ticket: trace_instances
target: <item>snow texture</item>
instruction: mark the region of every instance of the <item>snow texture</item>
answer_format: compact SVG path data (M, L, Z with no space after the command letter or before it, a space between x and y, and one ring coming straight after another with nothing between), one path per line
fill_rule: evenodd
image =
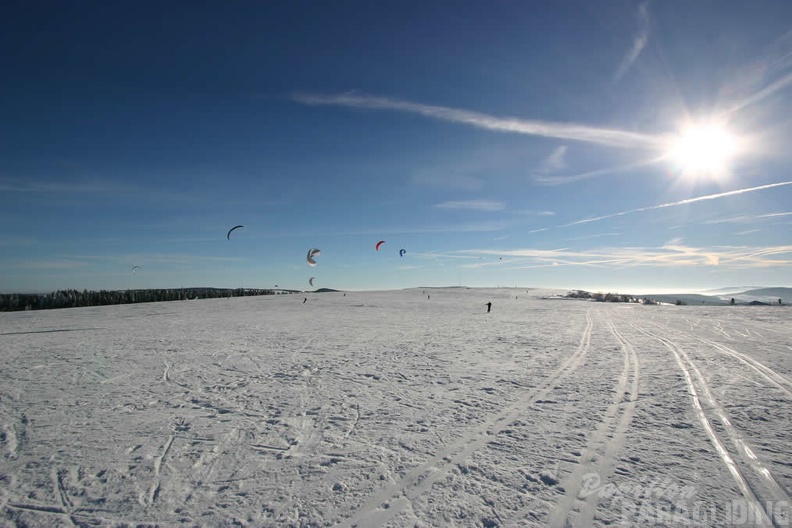
M0 526L85 526L660 526L697 525L788 526L792 475L792 310L787 307L651 306L542 299L551 292L535 290L449 288L315 294L250 297L0 314Z

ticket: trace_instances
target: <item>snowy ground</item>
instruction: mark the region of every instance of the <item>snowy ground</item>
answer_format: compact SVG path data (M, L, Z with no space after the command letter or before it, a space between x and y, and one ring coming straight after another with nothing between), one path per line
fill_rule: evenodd
M310 294L304 305L302 295L223 299L0 314L0 524L7 526L176 525L199 526L445 526L683 525L789 525L792 457L792 309L780 307L649 306L541 299L542 291L449 289Z

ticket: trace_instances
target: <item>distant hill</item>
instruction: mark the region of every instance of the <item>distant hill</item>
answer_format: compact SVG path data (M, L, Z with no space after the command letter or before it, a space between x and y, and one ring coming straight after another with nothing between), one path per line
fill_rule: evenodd
M686 293L681 293L679 294L650 294L638 296L642 298L646 297L654 301L671 304L675 304L679 301L687 305L725 305L729 304L729 298L724 299L718 296L714 296Z
M687 305L729 305L732 297L738 304L749 304L758 305L758 303L776 305L780 297L783 304L792 305L792 288L782 287L765 287L744 290L737 288L724 288L706 291L712 295L686 293L672 294L649 294L640 296L664 303L675 304L679 301Z
M731 295L736 294L750 290L762 288L761 286L734 286L732 287L728 287L706 290L700 292L703 294L716 296Z
M772 304L777 304L779 297L784 304L792 304L792 288L784 287L767 287L765 288L753 289L734 294L733 296L736 300L747 303L753 301L757 301Z
M452 285L448 286L420 286L413 288L409 288L412 289L432 289L436 290L443 289L471 289L471 288L467 286L455 285Z

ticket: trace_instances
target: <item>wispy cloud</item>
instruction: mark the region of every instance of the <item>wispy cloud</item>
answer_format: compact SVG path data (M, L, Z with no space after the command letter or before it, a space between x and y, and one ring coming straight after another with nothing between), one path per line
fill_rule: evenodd
M755 219L756 217L749 216L745 215L741 215L741 216L726 218L712 219L704 221L704 224L708 224L710 225L714 224L735 223L747 223Z
M766 61L767 67L770 72L782 71L792 66L792 29L775 40L771 46Z
M106 193L129 192L135 190L131 186L110 182L91 181L69 182L35 181L30 181L7 179L0 179L0 192L37 193Z
M343 236L355 236L370 235L375 236L401 234L421 234L465 232L490 232L501 231L511 226L506 221L490 221L488 222L476 222L452 224L443 224L411 226L376 227L356 229L313 229L305 231L293 231L285 230L273 235L279 238L292 238L296 236L328 237Z
M617 236L621 236L621 233L617 232L609 232L605 233L601 233L575 237L569 237L562 240L568 241L572 241L585 240L597 238Z
M64 258L80 261L82 265L86 265L90 262L112 262L116 263L121 267L144 263L148 266L155 265L168 265L193 266L199 263L219 263L242 262L246 259L236 257L214 256L184 253L152 253L150 254L118 254L96 255L85 254L77 255L64 255Z
M328 105L377 110L392 110L418 114L429 118L468 125L489 130L587 142L611 147L631 149L654 149L662 148L666 140L660 137L635 132L613 129L592 127L587 125L530 120L511 117L498 117L466 110L417 103L389 98L350 94L334 95L306 94L293 94L292 99L299 103L313 105Z
M753 223L776 219L785 217L792 216L792 212L780 212L778 213L772 213L757 215L743 215L734 217L713 219L705 221L704 223L709 224L738 223Z
M775 218L788 216L792 216L792 212L782 212L778 213L772 213L761 215L757 218L767 219L768 218Z
M412 175L411 180L413 183L426 186L474 191L479 190L484 186L485 182L483 178L462 174L456 173L428 171L420 171Z
M780 78L761 90L744 99L729 109L727 113L734 113L750 105L756 104L788 86L792 85L792 72Z
M5 269L22 269L30 271L51 270L73 270L86 267L87 263L75 260L53 259L26 259L24 260L14 260L0 261L0 268Z
M792 84L792 72L788 71L792 64L792 31L789 31L776 40L765 54L745 69L744 77L752 80L751 84L764 84L768 79L778 76L774 81L744 98L727 110L726 114L733 113L751 105L761 102Z
M445 265L443 263L441 259L447 259L451 260L458 259L468 260L474 258L469 256L456 254L452 254L442 253L435 250L431 251L413 254L413 257L416 257L420 259L424 259L431 260L441 268L445 269Z
M726 192L708 195L672 202L634 209L592 218L583 219L560 226L565 227L600 221L603 220L636 213L690 204L702 201L712 200L753 192L789 185L792 185L792 181L769 184L750 188L740 189Z
M633 41L631 48L623 58L614 76L613 81L618 82L630 68L637 59L647 44L649 37L649 18L648 3L644 3L639 6L638 13L638 29Z
M546 210L519 210L512 212L516 215L523 216L540 216L547 217L556 215L556 211Z
M663 155L634 163L613 167L598 169L570 175L558 175L552 176L539 174L534 176L534 181L547 185L562 185L576 182L600 176L624 172L637 169L656 164L665 160L667 156Z
M2 236L0 239L0 246L29 246L33 245L37 243L37 239L30 237L3 236Z
M465 210L484 211L491 212L504 210L506 206L500 202L481 200L469 200L465 201L448 201L433 205L433 208L453 210Z
M567 145L561 145L554 149L554 150L551 154L541 161L538 168L539 173L544 174L553 173L564 169L566 166L565 156L568 149Z
M606 247L587 250L573 250L568 248L548 250L530 248L506 251L492 250L469 250L460 253L472 255L499 256L505 260L491 261L487 265L517 269L564 265L617 269L640 266L645 267L699 267L744 268L762 268L778 266L792 266L792 246L773 246L763 247L741 246L691 247L678 243L671 243L658 247ZM474 263L469 266L480 266L483 264Z

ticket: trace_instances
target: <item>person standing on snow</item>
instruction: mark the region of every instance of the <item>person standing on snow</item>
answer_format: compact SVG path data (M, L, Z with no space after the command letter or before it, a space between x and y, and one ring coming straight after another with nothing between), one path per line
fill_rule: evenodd
M491 304L491 302L487 302L489 303L486 303L487 307L487 313L490 313L491 309L492 302Z

